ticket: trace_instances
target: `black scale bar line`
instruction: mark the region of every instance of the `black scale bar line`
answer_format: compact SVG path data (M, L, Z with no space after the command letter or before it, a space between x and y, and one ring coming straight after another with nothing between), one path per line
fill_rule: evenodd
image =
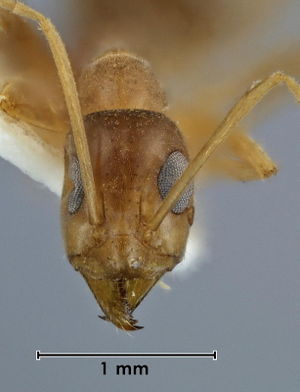
M108 357L115 358L202 358L200 357L207 358L212 358L213 360L217 360L217 349L210 353L149 353L52 353L43 353L38 350L36 352L36 360L40 360L42 358L110 358Z

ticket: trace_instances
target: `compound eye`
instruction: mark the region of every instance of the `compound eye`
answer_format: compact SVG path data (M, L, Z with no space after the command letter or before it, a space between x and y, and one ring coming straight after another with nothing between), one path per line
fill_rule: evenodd
M173 186L180 178L187 167L189 163L186 157L179 151L173 151L168 157L164 164L161 168L158 177L158 186L160 194L163 199L166 197L170 190ZM194 187L192 182L186 189L174 206L171 211L176 214L181 214L188 206L191 198L193 194Z
M77 157L76 156L72 156L71 158L71 162L69 168L69 174L72 181L73 181L74 187L70 194L69 193L68 204L68 210L69 214L73 215L73 214L77 213L81 206L84 196L84 191L81 178L79 161Z

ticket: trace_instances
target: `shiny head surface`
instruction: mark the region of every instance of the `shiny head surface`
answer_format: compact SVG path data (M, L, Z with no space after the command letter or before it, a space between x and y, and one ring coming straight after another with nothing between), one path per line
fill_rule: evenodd
M162 183L166 170L174 174L173 183L184 169L184 163L188 161L188 154L182 137L176 125L161 113L145 110L136 110L125 109L103 111L85 116L85 127L97 193L103 206L104 216L103 223L95 226L89 222L85 195L80 183L80 169L78 164L72 134L67 137L65 160L65 176L61 210L64 236L68 257L74 268L82 274L102 309L106 318L120 328L128 330L138 329L131 314L145 296L166 271L170 271L180 262L184 254L188 233L193 220L193 203L191 191L185 198L181 208L169 212L156 231L150 230L147 223L160 206L163 199L162 186L164 191L170 185ZM174 161L174 155L180 159Z

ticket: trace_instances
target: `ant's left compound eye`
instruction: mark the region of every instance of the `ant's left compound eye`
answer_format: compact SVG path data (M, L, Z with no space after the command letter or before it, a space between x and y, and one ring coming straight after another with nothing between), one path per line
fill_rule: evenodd
M69 196L68 201L68 212L72 215L76 213L79 209L82 203L84 196L84 191L81 178L79 162L77 157L76 156L72 156L70 166L70 176L73 182L74 186L74 187Z
M164 164L161 168L158 178L158 186L160 194L163 199L166 197L170 190L173 186L180 178L187 167L189 163L186 157L179 151L173 151L168 157ZM176 214L181 214L188 206L190 200L193 194L194 187L192 182L186 189L178 200L174 206L171 211Z

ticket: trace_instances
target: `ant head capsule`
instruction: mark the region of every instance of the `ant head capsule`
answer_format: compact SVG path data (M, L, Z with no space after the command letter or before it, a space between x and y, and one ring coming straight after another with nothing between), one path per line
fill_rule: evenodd
M89 222L86 198L83 193L72 135L68 135L65 160L65 178L62 202L63 227L68 256L71 263L84 277L105 314L105 318L121 328L129 330L137 328L131 314L148 292L164 273L173 269L182 259L191 222L192 204L192 188L188 189L181 197L156 230L149 229L148 222L159 208L172 185L179 179L188 162L188 155L180 132L174 123L161 113L152 111L123 109L103 111L88 115L85 120L85 125L97 192L103 205L104 216L102 224L94 225Z

